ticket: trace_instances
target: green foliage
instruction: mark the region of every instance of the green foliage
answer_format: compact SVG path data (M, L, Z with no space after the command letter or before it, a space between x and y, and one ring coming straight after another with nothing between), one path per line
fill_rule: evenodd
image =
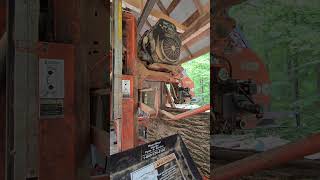
M278 133L283 137L292 140L312 133L320 130L320 112L318 107L320 104L320 89L319 85L320 75L320 13L319 9L320 5L320 0L310 0L306 1L300 0L257 0L255 1L248 1L231 9L230 15L236 19L238 25L245 35L251 47L264 61L268 68L272 82L272 111L292 111L298 108L301 115L302 127L298 128L295 127L295 119L291 118L283 119L279 124L290 127L278 130ZM296 97L294 91L294 82L297 80L299 84L298 90L299 96Z
M210 58L209 53L187 62L182 65L185 70L186 70L188 77L190 77L193 81L195 85L195 96L202 99L202 101L197 105L202 105L210 103Z

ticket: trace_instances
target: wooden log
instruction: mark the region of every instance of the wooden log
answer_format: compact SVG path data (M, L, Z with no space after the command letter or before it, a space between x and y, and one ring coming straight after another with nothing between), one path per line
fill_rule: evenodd
M210 147L209 143L210 137L210 122L209 113L201 113L190 117L175 121L168 121L167 117L163 117L153 120L148 127L147 138L148 136L148 141L152 141L166 137L170 135L176 134L180 134L188 149L192 157L200 172L204 176L210 176ZM173 114L178 114L187 110L175 109L165 109Z

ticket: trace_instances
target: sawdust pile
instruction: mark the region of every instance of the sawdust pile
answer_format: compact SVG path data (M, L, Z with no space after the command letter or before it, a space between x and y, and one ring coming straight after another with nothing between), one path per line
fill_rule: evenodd
M210 117L209 113L201 113L187 118L175 121L170 120L166 117L162 117L159 119L154 119L150 126L149 126L147 135L149 141L152 141L175 134L180 134L189 151L201 174L208 177L210 176L210 131ZM173 114L181 113L181 110L166 110Z

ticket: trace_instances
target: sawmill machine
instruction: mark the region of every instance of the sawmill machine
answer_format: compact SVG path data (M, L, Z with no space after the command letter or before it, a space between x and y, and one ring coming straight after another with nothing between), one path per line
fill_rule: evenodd
M180 64L181 41L175 26L171 22L161 19L138 39L136 33L137 26L135 16L129 11L124 10L123 13L123 67L122 89L123 97L123 118L121 126L115 122L115 129L120 126L127 129L121 133L117 132L117 136L122 136L121 141L122 145L118 143L118 149L121 151L129 149L141 144L145 143L146 130L151 120L160 116L166 116L172 119L179 119L202 112L209 110L209 105L190 111L185 112L177 115L173 115L165 110L167 108L175 108L175 104L183 104L190 103L194 93L194 84L190 78L186 76L185 72Z
M212 15L213 25L211 33L211 60L212 84L213 94L212 98L215 120L214 125L212 130L213 134L222 133L230 133L237 129L242 129L253 128L266 122L264 115L270 108L270 92L269 88L271 83L267 69L262 59L258 57L256 53L251 49L243 35L237 27L235 20L228 15L228 11L231 6L241 3L243 0L236 0L222 1L218 0L213 2Z
M194 94L194 83L186 74L180 63L181 40L175 26L170 22L160 18L157 23L143 34L139 39L137 36L137 25L136 18L130 10L124 9L122 12L123 52L122 77L122 119L111 123L114 127L116 135L117 153L110 155L111 177L117 179L121 177L129 177L130 173L132 180L141 169L148 169L161 160L161 164L165 164L164 169L172 167L177 174L169 171L167 173L172 175L172 177L180 177L178 172L183 169L182 176L188 176L188 179L201 179L200 175L195 167L191 158L188 154L188 150L182 145L174 142L165 142L172 137L167 137L159 139L154 142L148 141L147 132L150 124L154 120L164 116L168 119L173 120L178 120L209 110L210 104L193 110L188 110L176 115L170 113L166 108L176 108L176 104L186 104L190 102ZM171 163L162 162L161 157L170 152L175 156L184 156L179 161L181 165L173 167ZM160 178L163 170L160 167L158 178ZM147 176L153 176L154 170L150 174L143 172ZM186 161L188 165L184 166L181 160ZM181 155L180 146L185 149ZM132 162L128 163L128 159L134 159ZM168 160L172 161L172 156ZM173 137L178 137L178 134Z

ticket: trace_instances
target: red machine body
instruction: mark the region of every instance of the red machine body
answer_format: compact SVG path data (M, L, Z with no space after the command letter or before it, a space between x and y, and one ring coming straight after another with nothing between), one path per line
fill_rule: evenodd
M263 61L248 46L246 41L239 30L236 27L236 22L228 14L228 9L232 6L244 2L240 0L232 0L230 1L216 1L214 12L212 33L211 50L213 54L214 62L211 69L214 73L213 81L213 97L214 107L218 124L223 124L226 122L234 122L228 126L230 126L228 132L238 128L254 128L259 122L263 112L269 111L270 107L270 83L271 83L267 69ZM220 132L219 127L216 133Z
M184 96L178 97L178 93L189 88L191 96L194 96L194 84L192 80L182 72L182 66L154 63L149 64L137 58L137 43L136 30L137 26L135 17L132 13L124 11L123 16L123 39L124 43L123 64L122 87L123 98L122 111L123 111L121 129L121 133L117 132L117 136L121 136L121 143L117 144L120 151L130 149L144 142L144 140L139 137L139 128L142 129L147 128L149 121L156 117L162 112L166 115L175 119L172 115L159 109L166 106L169 97L169 90L165 92L166 84L171 84L176 98L183 98ZM197 111L188 112L181 114L181 117L185 117L208 110L209 105ZM174 104L173 99L170 104ZM181 87L178 87L179 83ZM190 102L190 96L188 96Z
M191 89L190 90L189 92L192 97L195 97L195 91L194 87L195 89L194 83L191 78L190 78L186 75L185 74L182 78L181 83L182 87L187 88Z
M39 69L41 74L40 77L47 73L49 80L48 84L50 89L52 84L59 92L59 88L63 90L62 96L58 95L55 97L50 96L44 97L41 91L41 84L46 82L40 82L40 116L39 157L39 179L48 180L64 179L69 180L76 178L76 144L75 146L76 138L75 130L76 128L76 124L74 102L74 98L75 90L74 86L75 78L74 66L75 61L74 54L74 48L71 44L48 43L40 43L38 52L39 56ZM53 59L52 63L61 63L61 66L54 66L43 69L40 64L46 60L49 60L47 64ZM59 68L63 68L63 84L56 84L55 80L61 80L54 74L60 72ZM45 101L51 99L54 101L61 101L61 104L50 104ZM42 72L46 70L49 72ZM51 75L52 80L49 79Z
M137 107L137 88L135 88L137 84L136 79L136 64L137 58L136 35L136 19L132 14L124 12L123 17L123 21L125 28L124 34L125 38L123 39L126 46L126 51L124 59L124 64L123 68L124 70L124 74L122 77L122 94L123 92L122 109L123 114L122 117L122 122L121 126L122 130L121 137L121 143L122 144L118 143L118 148L122 151L133 148L138 144L137 127L137 117L136 113Z

